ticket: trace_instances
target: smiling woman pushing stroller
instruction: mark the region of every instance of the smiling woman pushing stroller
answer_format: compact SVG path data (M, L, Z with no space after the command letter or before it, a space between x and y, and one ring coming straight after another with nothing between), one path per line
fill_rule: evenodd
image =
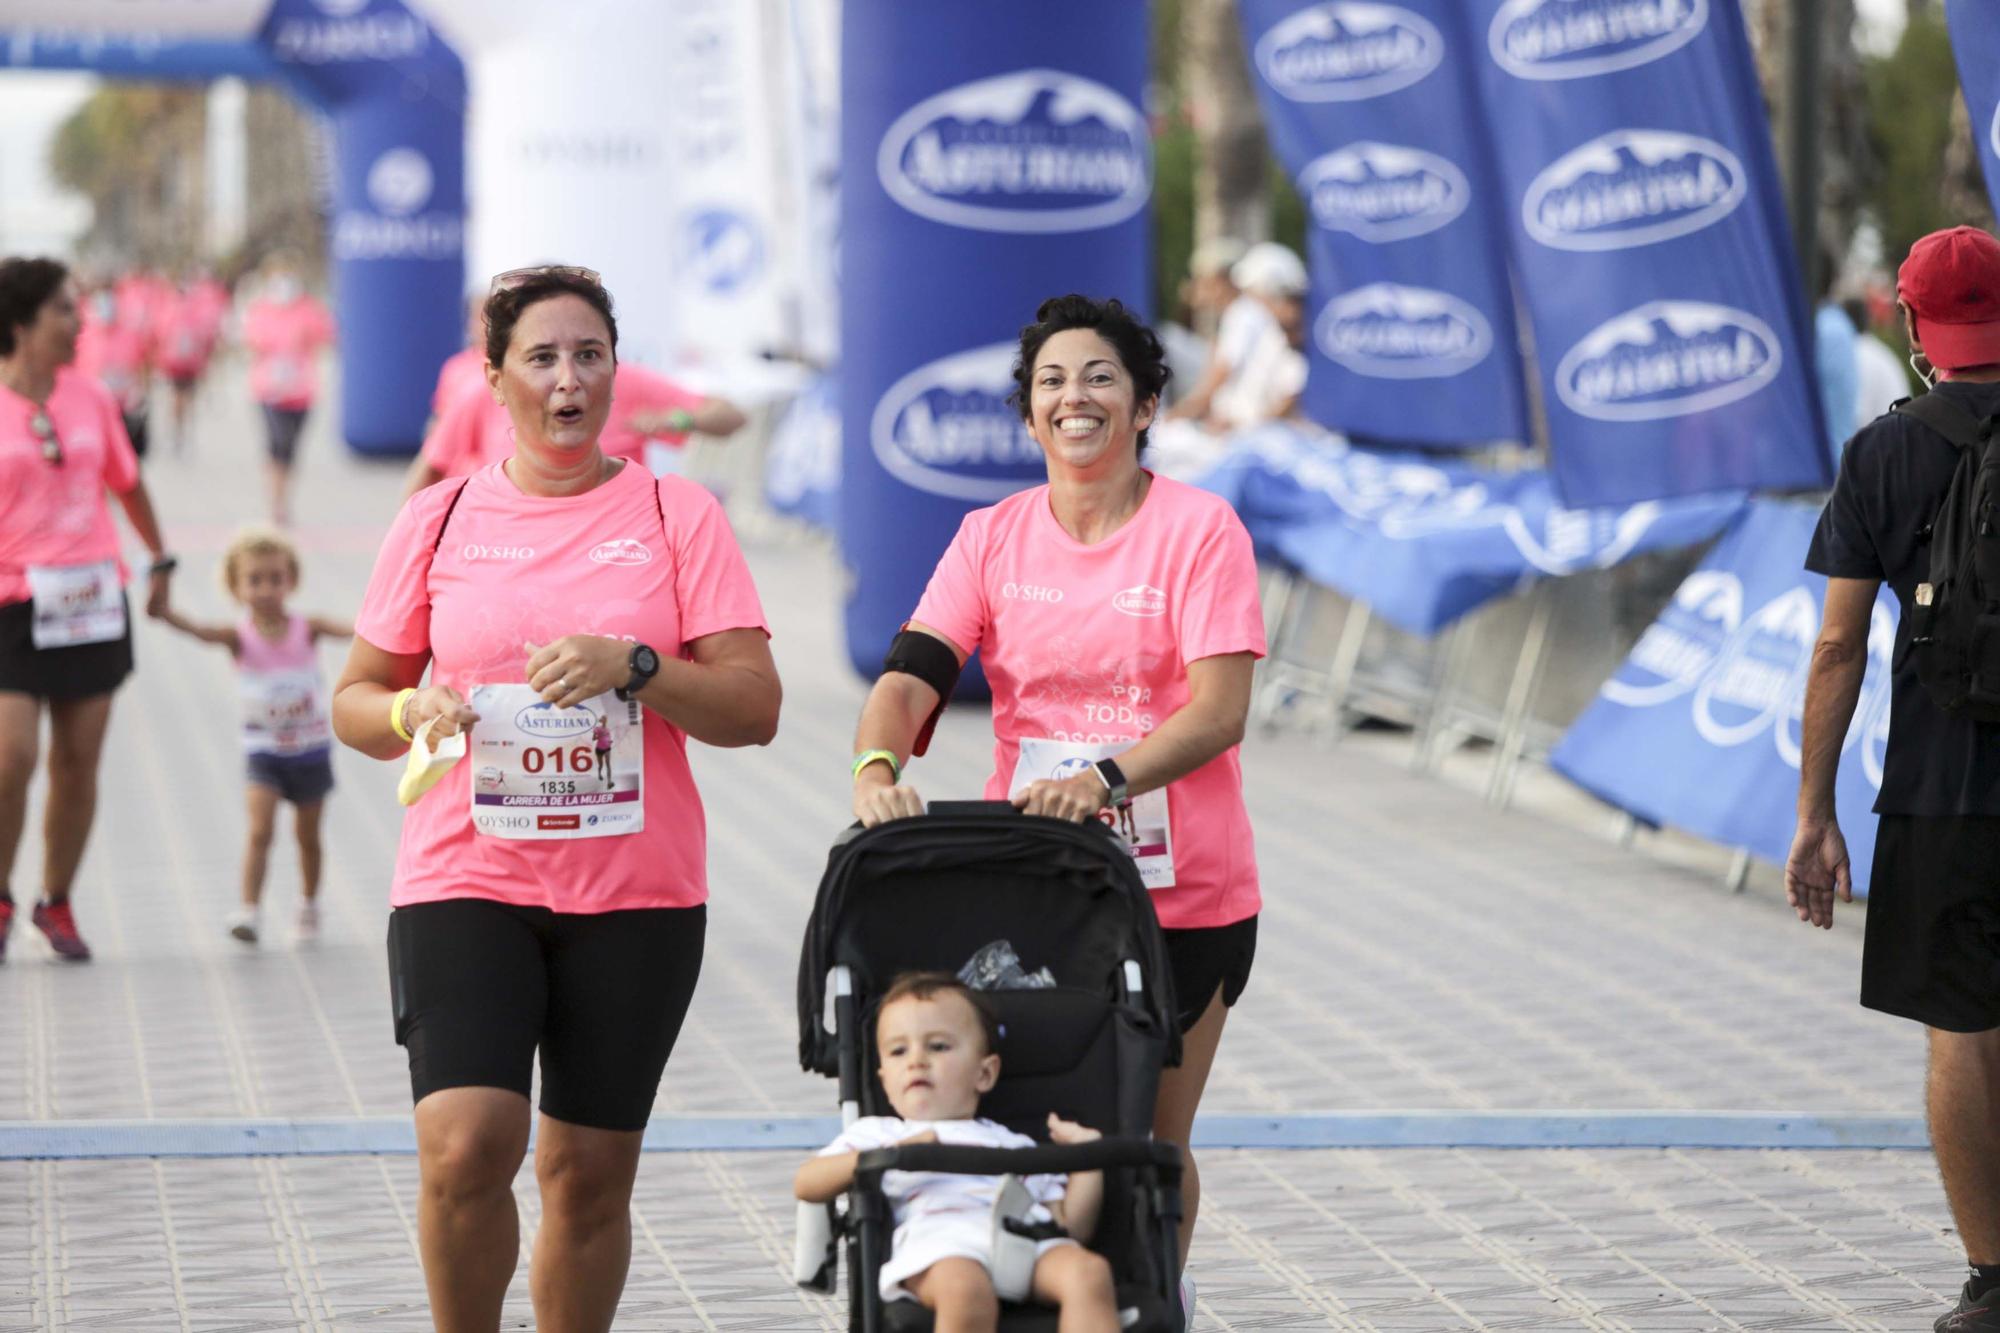
M1250 536L1225 501L1145 470L1139 461L1168 373L1158 339L1118 303L1072 295L1047 300L1021 334L1013 400L1046 459L1049 482L967 515L905 630L897 635L859 721L852 810L865 826L924 813L923 798L900 778L909 756L920 753L968 655L978 649L993 692L996 765L985 792L1025 812L1071 820L1118 819L1164 928L1183 1028L1183 1061L1162 1075L1153 1132L1185 1150L1227 1014L1248 981L1261 899L1237 752L1247 717L1254 660L1266 651ZM1199 1200L1199 1178L1188 1155L1179 1258L1184 1265ZM1192 1310L1192 1284L1182 1279L1182 1304Z
M384 760L443 735L472 753L427 794L412 787L395 871L388 945L396 1037L408 1049L420 1170L419 1241L437 1329L495 1330L518 1254L518 1221L511 1186L529 1140L531 1073L538 1053L542 1072L535 1160L543 1207L530 1280L539 1329L601 1330L610 1328L630 1259L629 1204L643 1131L701 967L707 894L703 811L685 753L689 737L719 747L766 743L775 732L781 696L758 595L718 503L697 485L603 456L598 443L611 403L617 332L608 294L586 270L548 268L500 275L486 304L488 385L514 421L515 452L464 480L426 488L404 505L377 559L332 713L342 742Z

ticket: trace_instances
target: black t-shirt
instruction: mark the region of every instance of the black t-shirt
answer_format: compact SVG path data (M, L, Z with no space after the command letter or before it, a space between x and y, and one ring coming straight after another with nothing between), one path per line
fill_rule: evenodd
M1805 562L1807 569L1827 576L1888 581L1902 612L1893 648L1890 727L1880 791L1874 808L1878 813L1925 816L2000 815L2000 724L1979 724L1943 713L1922 688L1909 646L1913 589L1928 576L1930 553L1927 529L1934 521L1957 466L1959 451L1947 439L1912 419L1892 411L1861 429L1848 444L1834 489L1823 512ZM1933 389L1980 418L2000 413L2000 384L1945 382Z

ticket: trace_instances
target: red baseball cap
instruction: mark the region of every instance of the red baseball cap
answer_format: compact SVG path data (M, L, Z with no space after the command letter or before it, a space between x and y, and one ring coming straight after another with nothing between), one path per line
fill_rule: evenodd
M1911 309L1922 352L1934 367L1947 370L2000 363L2000 241L1980 228L1960 226L1927 234L1912 246L1898 273L1898 297Z

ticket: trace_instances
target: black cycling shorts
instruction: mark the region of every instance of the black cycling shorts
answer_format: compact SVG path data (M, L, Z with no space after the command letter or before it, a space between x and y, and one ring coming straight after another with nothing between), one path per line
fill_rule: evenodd
M1977 1032L2000 1027L2000 817L1970 816L1931 817L1883 814L1879 819L1867 909L1860 999L1863 1006L1908 1018L1948 1032Z
M126 632L118 639L107 642L38 649L33 642L33 603L28 600L0 605L0 691L14 691L53 701L69 701L114 692L132 672L134 661L128 600Z
M1222 927L1162 930L1173 976L1180 1032L1192 1030L1220 988L1225 1007L1234 1005L1247 985L1255 955L1258 917L1254 916Z
M263 407L267 430L266 447L269 458L276 463L288 465L294 462L302 429L307 413L306 409L279 408L265 403Z
M644 1128L694 990L703 954L706 906L569 914L463 897L396 908L389 919L388 950L396 1040L407 1049L414 1102L442 1089L473 1086L504 1088L529 1097L534 1058L539 1048L542 1082L539 1109L552 1118L587 1127L633 1132Z

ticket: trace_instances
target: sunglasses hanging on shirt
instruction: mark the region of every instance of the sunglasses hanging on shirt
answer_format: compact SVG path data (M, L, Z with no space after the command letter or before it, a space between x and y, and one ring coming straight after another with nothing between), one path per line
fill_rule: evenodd
M30 419L30 429L39 441L44 462L59 467L65 463L65 456L62 444L51 419L45 411L37 410Z

